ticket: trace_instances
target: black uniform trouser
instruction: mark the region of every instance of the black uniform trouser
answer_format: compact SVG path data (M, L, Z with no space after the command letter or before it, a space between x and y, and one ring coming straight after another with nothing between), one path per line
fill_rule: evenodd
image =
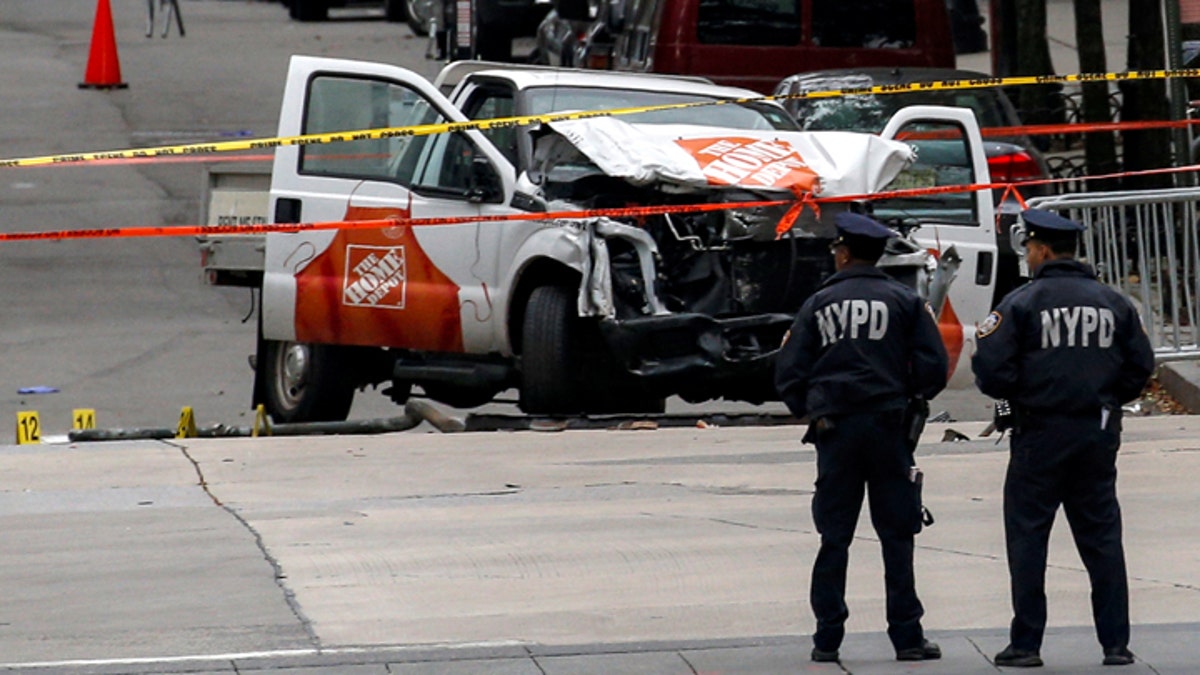
M897 650L920 646L924 638L920 621L924 610L916 594L913 569L914 533L919 516L919 505L909 474L913 456L902 429L902 410L841 415L832 418L834 428L817 433L817 481L812 503L813 519L822 539L812 572L810 599L817 623L813 646L830 652L840 646L849 612L844 600L850 547L860 513L865 488L869 496L871 520L881 544L885 572L886 606L889 637Z
M1123 548L1120 510L1116 495L1116 457L1120 440L1120 419L1109 419L1107 429L1100 429L1100 413L1086 417L1024 416L1020 431L1012 437L1010 460L1004 488L1004 520L1014 616L1010 633L1012 646L1020 649L1039 651L1047 619L1045 576L1049 536L1059 504L1063 506L1078 552L1090 578L1092 612L1099 641L1103 647L1126 647L1129 641L1128 586Z

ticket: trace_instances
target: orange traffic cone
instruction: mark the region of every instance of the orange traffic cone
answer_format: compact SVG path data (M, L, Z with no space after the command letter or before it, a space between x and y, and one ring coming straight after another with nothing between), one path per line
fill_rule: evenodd
M95 17L89 57L84 82L79 84L79 88L95 88L102 89L127 88L127 84L121 81L121 76L111 9L109 0L99 0Z

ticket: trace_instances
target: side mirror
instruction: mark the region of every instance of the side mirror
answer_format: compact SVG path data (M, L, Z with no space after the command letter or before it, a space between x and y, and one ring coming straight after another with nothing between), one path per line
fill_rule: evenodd
M468 193L468 200L473 203L497 203L503 201L504 189L499 176L485 156L476 156L472 159L471 168L471 184Z
M554 7L560 18L570 21L587 21L591 19L590 15L589 0L554 0Z

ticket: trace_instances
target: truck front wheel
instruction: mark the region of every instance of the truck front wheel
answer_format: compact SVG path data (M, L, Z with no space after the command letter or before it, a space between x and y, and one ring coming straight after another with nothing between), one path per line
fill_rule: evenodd
M582 392L584 384L581 379L583 365L579 345L582 323L574 308L575 299L571 290L565 286L549 285L536 288L530 296L526 307L522 329L522 345L520 407L528 414L573 414L583 410Z
M266 340L260 366L265 385L263 389L265 409L275 422L282 423L329 421L341 421L347 418L353 401L354 386L346 376L350 367L337 347Z

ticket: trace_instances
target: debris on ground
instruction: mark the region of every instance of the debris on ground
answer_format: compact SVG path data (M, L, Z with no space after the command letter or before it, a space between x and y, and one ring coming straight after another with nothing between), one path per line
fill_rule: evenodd
M1146 415L1157 414L1178 415L1189 414L1188 410L1170 394L1156 375L1150 380L1139 399L1124 408L1127 413Z

